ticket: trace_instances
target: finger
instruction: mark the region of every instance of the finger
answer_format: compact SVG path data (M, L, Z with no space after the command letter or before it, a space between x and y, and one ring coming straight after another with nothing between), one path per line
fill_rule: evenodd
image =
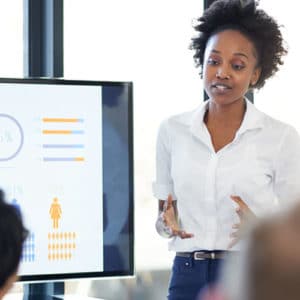
M174 222L174 219L172 215L169 210L166 210L162 212L162 216L161 216L164 222L170 223Z
M244 208L244 207L248 207L246 204L239 196L231 195L231 197L230 195L231 199L239 205L239 207Z
M169 210L172 206L172 196L170 193L167 198L164 202L163 209L164 213L168 208Z
M237 214L238 214L240 221L242 221L243 217L243 210L244 206L243 202L239 196L232 196L232 195L230 196L233 201L239 206L235 208L237 209L235 209Z
M182 234L179 236L183 239L193 238L194 236L194 234L189 233L186 233Z
M240 236L239 231L234 231L236 232L232 232L230 235L231 238L238 238Z
M173 201L172 196L173 195L169 194L167 200L167 208L171 208L173 204L172 203Z
M181 238L190 238L194 236L195 235L191 233L187 233L186 231L178 229L173 227L172 229L173 235L179 236Z
M185 232L184 230L180 230L178 231L178 235L181 239L185 239L194 237L194 234Z
M236 211L240 219L240 220L244 220L249 218L250 217L255 218L256 216L253 212L243 200L240 199L242 198L235 196L230 196L233 198L238 197L236 198L240 198L235 202L239 205L236 209Z
M231 227L234 229L239 229L241 225L240 223L236 224L235 224Z
M240 196L236 195L230 195L231 198L236 201L243 202L244 202Z
M167 225L168 221L168 218L164 215L163 214L162 219L163 223Z
M168 215L164 215L163 221L165 225L166 224L168 226L172 226L172 222L173 223L171 219L170 219Z
M229 244L227 248L227 250L231 249L233 247L238 243L239 239L235 238L233 239L232 240Z
M244 215L242 210L239 206L237 209L236 207L236 212L240 220L240 222L242 222L244 218Z

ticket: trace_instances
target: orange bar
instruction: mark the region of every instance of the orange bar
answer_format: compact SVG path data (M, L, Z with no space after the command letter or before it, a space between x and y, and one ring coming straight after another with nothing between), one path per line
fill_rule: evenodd
M45 134L70 134L73 132L70 130L43 130L42 133Z
M84 161L84 157L75 157L75 161Z
M75 118L43 118L42 121L45 122L70 122L74 123L79 121L79 119Z

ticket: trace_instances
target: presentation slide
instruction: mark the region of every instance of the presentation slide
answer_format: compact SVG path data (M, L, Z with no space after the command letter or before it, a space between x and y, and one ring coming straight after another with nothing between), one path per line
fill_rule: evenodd
M103 191L102 164L102 94L100 86L35 84L11 84L0 83L0 186L5 191L7 201L13 204L22 213L29 235L24 245L19 275L89 272L98 272L103 271L103 207L102 199Z

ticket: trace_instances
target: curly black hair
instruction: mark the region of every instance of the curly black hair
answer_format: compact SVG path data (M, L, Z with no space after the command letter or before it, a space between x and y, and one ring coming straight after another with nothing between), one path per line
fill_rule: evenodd
M288 53L287 52L278 23L263 10L257 8L258 4L253 0L217 0L211 4L209 8L205 10L202 16L197 19L197 23L194 27L198 35L191 40L190 49L195 50L194 59L196 66L201 68L200 74L202 75L205 48L208 40L212 35L227 29L232 29L240 31L244 35L252 42L258 55L258 61L257 66L261 67L261 74L259 80L251 87L259 89L264 86L266 80L275 74L283 63L282 56Z

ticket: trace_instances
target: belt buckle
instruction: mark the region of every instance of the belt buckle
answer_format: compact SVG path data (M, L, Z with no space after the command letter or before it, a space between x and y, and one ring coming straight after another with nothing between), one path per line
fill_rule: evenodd
M194 260L204 260L207 258L203 257L199 257L198 254L204 254L206 253L201 251L198 251L194 252L193 256Z

